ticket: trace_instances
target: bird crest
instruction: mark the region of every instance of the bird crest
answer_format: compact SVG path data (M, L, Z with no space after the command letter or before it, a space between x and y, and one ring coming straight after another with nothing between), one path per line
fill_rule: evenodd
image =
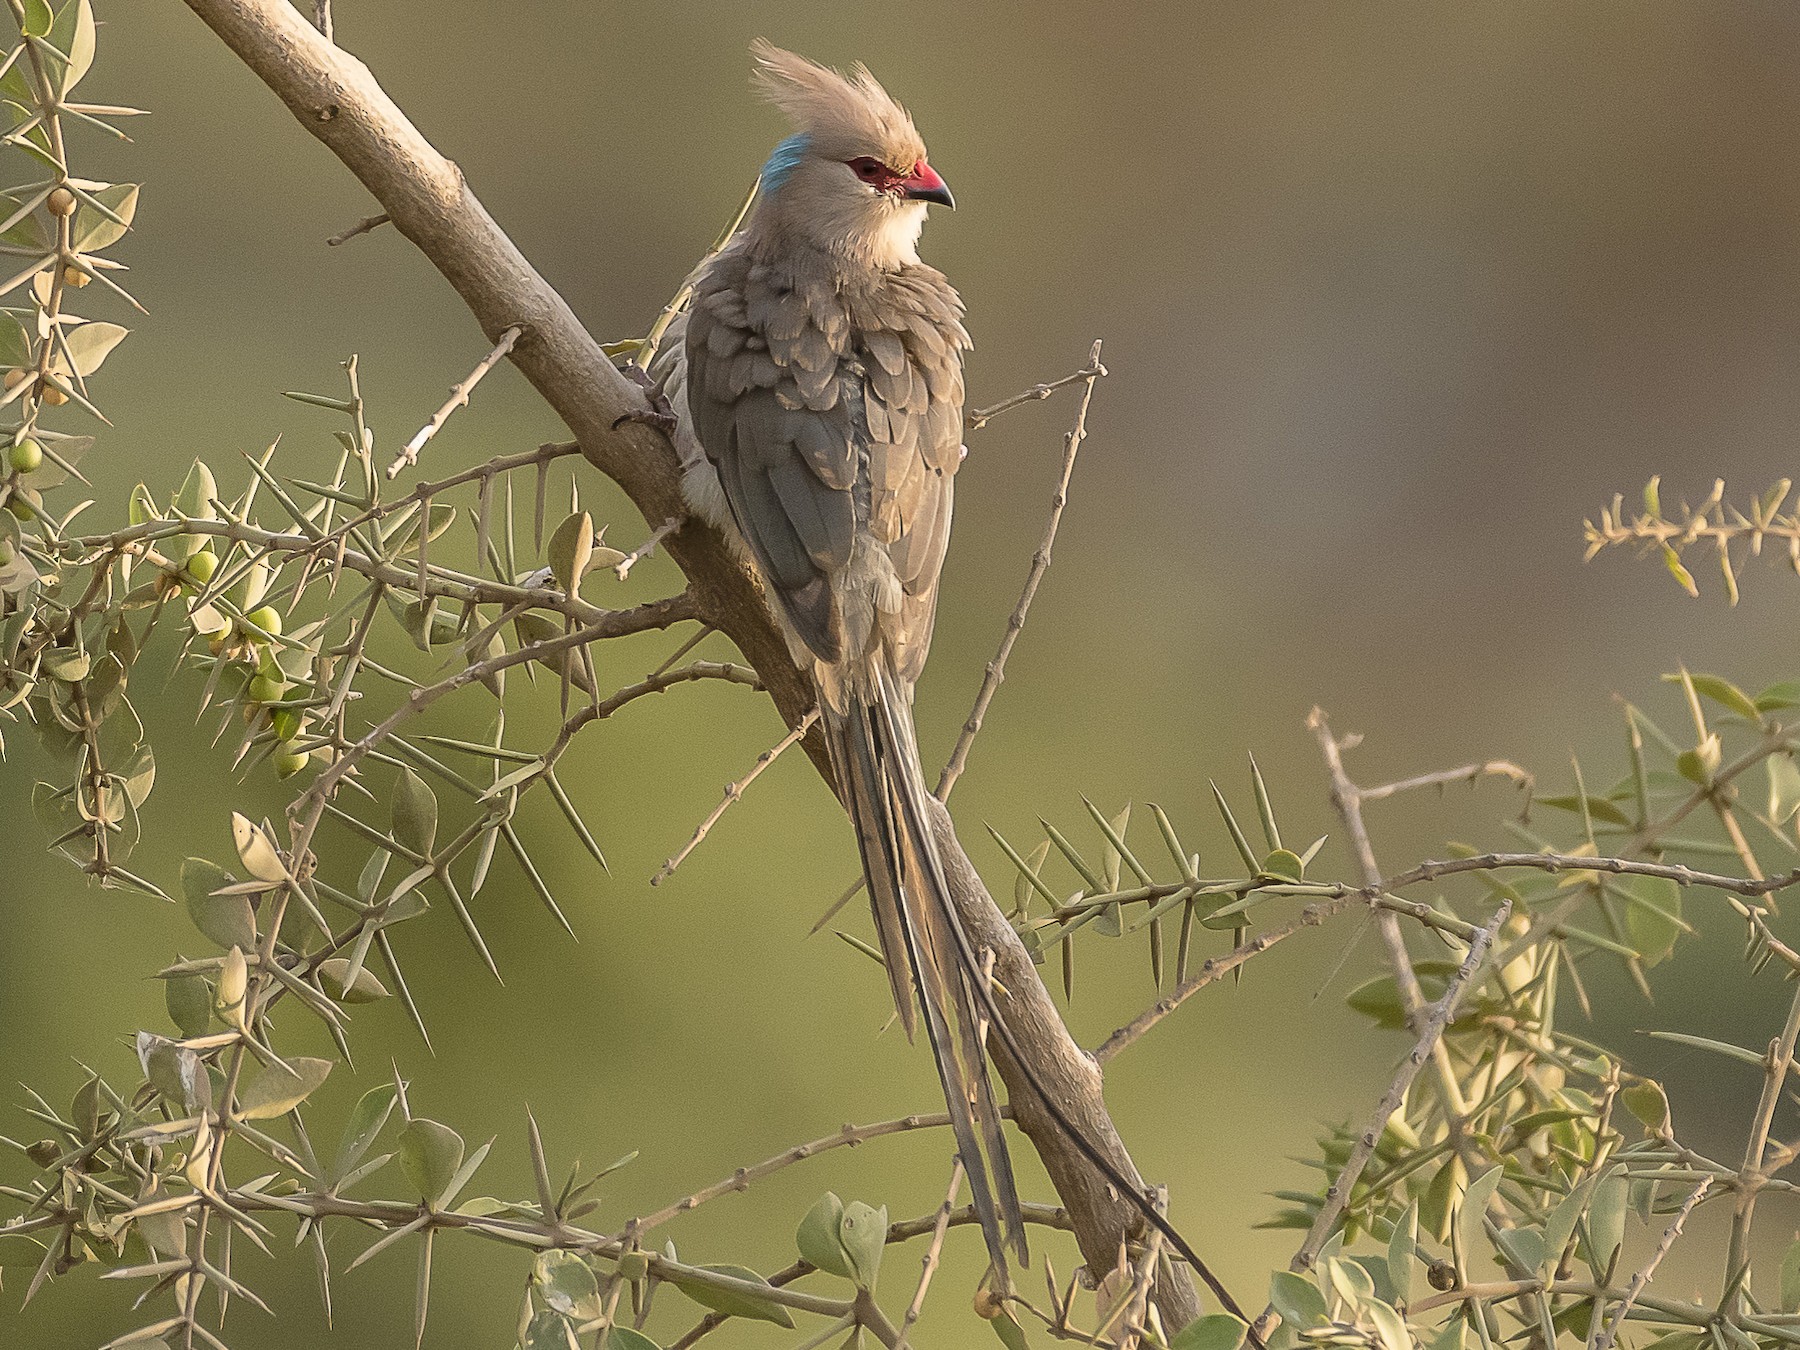
M893 99L865 66L858 62L847 76L758 38L750 46L755 62L752 78L756 90L786 115L812 151L830 159L847 160L859 155L873 155L896 170L906 171L925 158L926 149L906 109Z

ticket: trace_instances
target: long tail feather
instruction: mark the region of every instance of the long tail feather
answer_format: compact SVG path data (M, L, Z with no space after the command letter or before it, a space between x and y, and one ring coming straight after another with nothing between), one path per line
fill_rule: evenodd
M877 930L897 1010L910 1038L915 1022L915 994L921 1009L960 1155L993 1262L1004 1271L1008 1248L1023 1262L1029 1259L1018 1195L980 1040L981 1004L961 955L969 944L951 907L940 861L916 795L924 790L906 706L879 683L847 694L843 712L826 707L824 722L848 811L855 826Z
M889 740L904 749L901 755L913 769L893 781L907 789L904 800L896 803L896 810L906 818L902 837L924 841L920 861L930 872L929 892L942 899L942 907L949 920L948 932L965 975L967 989L1039 1101L1064 1134L1102 1175L1170 1242L1229 1312L1248 1324L1251 1319L1192 1245L1069 1117L1038 1078L1001 1015L970 938L950 906L950 890L931 831L922 776L908 707L891 687L884 688L876 706L886 718ZM1264 1342L1252 1326L1246 1337L1253 1350L1264 1350ZM1010 1187L1013 1179L1008 1171L1005 1184Z

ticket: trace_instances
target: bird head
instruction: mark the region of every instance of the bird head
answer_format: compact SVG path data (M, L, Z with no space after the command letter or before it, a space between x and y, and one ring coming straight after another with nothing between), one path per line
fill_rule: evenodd
M855 262L888 268L918 261L916 246L929 202L954 207L949 187L927 161L926 150L909 114L860 63L846 76L759 39L752 45L755 84L760 93L787 115L796 131L778 145L763 168L758 228L782 242L800 242Z

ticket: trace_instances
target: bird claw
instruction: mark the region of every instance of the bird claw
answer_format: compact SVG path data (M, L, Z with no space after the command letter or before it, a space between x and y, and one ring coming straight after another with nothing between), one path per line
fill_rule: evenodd
M651 427L672 439L678 425L678 420L672 411L664 411L653 407L642 411L629 412L616 418L612 424L612 429L616 430L628 423L635 423ZM664 399L663 408L669 407Z
M616 430L627 423L636 423L649 426L669 437L673 438L678 422L676 415L661 384L635 363L623 366L622 373L645 391L646 409L621 414L612 424L612 429Z

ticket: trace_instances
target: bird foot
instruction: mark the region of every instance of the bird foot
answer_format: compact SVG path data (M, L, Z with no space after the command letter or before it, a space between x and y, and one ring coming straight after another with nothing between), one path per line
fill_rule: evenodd
M628 423L647 425L672 438L676 429L678 420L661 384L633 362L623 367L623 373L645 391L647 408L627 413L615 419L612 425L614 430Z

